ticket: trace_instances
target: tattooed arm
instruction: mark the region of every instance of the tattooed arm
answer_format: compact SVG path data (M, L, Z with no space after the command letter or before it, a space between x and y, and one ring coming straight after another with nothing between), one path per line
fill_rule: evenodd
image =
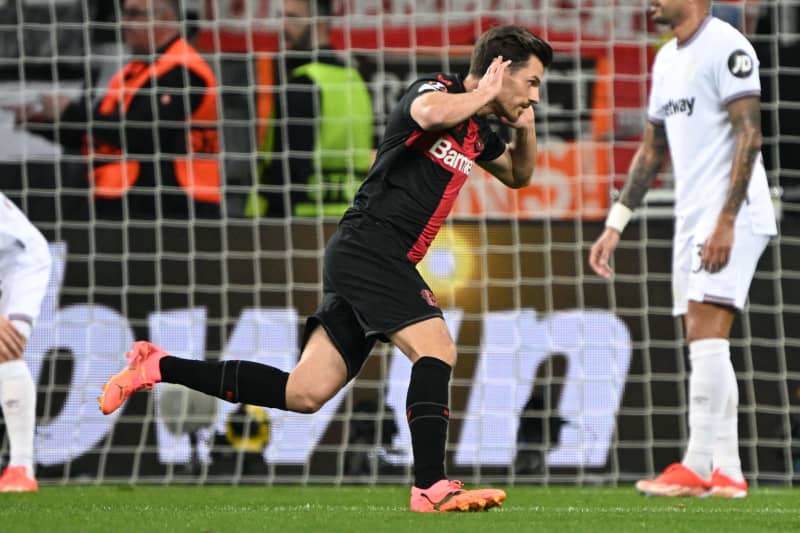
M762 143L762 138L760 116L760 103L758 97L753 96L735 100L727 106L729 116L736 139L736 147L734 153L728 191L722 214L735 218L745 198L756 158L760 151Z
M666 134L663 124L648 122L644 133L643 140L632 161L628 174L628 178L621 194L619 201L630 209L634 209L641 205L642 200L658 173L663 164L667 150L667 143Z
M590 251L589 262L592 269L599 275L605 278L610 278L612 271L609 265L610 258L619 243L620 231L610 222L614 217L614 210L618 208L627 212L625 220L630 216L630 212L641 204L643 198L661 168L666 157L667 149L666 133L663 124L648 122L644 133L643 140L632 161L628 174L628 178L621 195L619 201L624 207L616 205L612 208L605 230L593 245ZM624 226L624 220L621 225Z
M724 205L719 215L715 228L704 244L702 258L702 267L712 273L721 270L728 262L733 242L735 221L742 204L745 200L755 161L761 149L762 139L760 119L760 106L759 97L749 96L732 101L727 107L728 113L736 140L728 189Z

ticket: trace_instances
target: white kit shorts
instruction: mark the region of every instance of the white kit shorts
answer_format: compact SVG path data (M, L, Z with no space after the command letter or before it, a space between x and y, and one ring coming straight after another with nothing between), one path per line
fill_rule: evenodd
M700 268L703 243L711 231L701 231L693 233L676 234L673 245L672 289L673 293L673 315L682 315L687 312L689 300L724 305L743 309L758 262L770 239L768 235L753 233L750 224L736 224L734 235L734 241L729 261L723 269L713 274Z

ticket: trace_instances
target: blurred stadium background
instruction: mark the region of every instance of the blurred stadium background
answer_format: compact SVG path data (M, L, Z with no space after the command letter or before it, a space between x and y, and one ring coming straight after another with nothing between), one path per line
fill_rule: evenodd
M610 286L589 272L585 258L615 191L620 188L643 126L649 64L664 36L647 20L645 0L459 0L437 1L334 1L333 45L350 56L370 86L377 136L403 87L420 73L435 70L466 72L470 44L483 29L498 21L524 24L552 42L557 52L536 117L542 152L533 186L518 192L506 191L476 171L422 268L446 312L461 355L454 375L448 461L449 471L462 479L516 483L624 483L657 471L680 455L686 440L686 363L680 322L670 316L671 179L668 168L624 239L616 260L616 282ZM259 73L278 57L279 2L272 0L187 0L185 29L216 71L221 87L225 207L222 221L200 221L189 227L160 220L113 223L73 215L72 206L81 193L67 185L76 159L55 146L15 128L10 111L0 110L0 189L21 205L52 243L57 266L40 322L25 355L38 381L37 473L43 483L90 481L249 483L279 482L390 483L410 480L410 441L403 414L409 364L397 353L381 347L355 382L313 417L227 404L168 387L134 396L120 413L103 418L93 400L106 376L117 369L132 338L149 338L177 354L198 358L249 358L289 369L297 358L299 330L320 297L320 255L336 219L250 219L242 213L259 164L257 131L270 121L253 102L275 96L274 88L259 83ZM732 354L741 390L740 425L744 472L753 484L791 485L800 467L800 336L793 326L800 318L800 63L800 1L735 0L714 2L715 13L746 32L761 58L764 155L782 228L760 263L747 312L736 323ZM0 0L0 108L34 101L43 93L80 94L86 78L107 79L124 61L117 2L102 0Z

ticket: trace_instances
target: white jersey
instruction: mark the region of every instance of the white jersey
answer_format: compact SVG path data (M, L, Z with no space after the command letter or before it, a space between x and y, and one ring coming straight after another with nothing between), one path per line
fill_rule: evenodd
M761 91L758 70L759 63L753 48L747 39L731 25L714 17L707 17L695 33L680 46L674 38L660 48L653 65L652 84L648 109L649 120L665 126L675 178L675 200L676 234L693 232L701 225L713 225L724 204L729 185L736 140L726 109L727 104L741 97L759 95ZM778 233L762 158L760 153L754 165L746 199L737 218L737 225L748 224L755 234L772 235Z
M39 315L41 303L44 298L49 280L52 260L46 240L17 207L4 195L0 192L0 315L12 320L26 323L32 326Z

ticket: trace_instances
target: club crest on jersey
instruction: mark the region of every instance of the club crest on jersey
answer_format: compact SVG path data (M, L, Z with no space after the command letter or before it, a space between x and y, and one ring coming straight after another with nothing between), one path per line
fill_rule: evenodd
M661 112L667 117L679 113L687 113L687 117L692 115L695 103L695 96L690 98L682 98L675 100L669 99L661 108Z
M436 297L432 291L427 289L420 290L420 295L425 302L429 305L433 307L438 307L438 303Z
M466 156L455 149L452 142L444 138L440 138L430 147L429 152L433 157L442 162L443 166L448 168L455 172L466 174L470 173L474 162Z
M735 76L741 78L746 78L754 71L754 63L750 56L745 51L740 49L733 52L728 59L728 70Z
M453 82L445 77L444 75L440 74L437 75L437 80L438 80L443 83L447 86L451 86Z

